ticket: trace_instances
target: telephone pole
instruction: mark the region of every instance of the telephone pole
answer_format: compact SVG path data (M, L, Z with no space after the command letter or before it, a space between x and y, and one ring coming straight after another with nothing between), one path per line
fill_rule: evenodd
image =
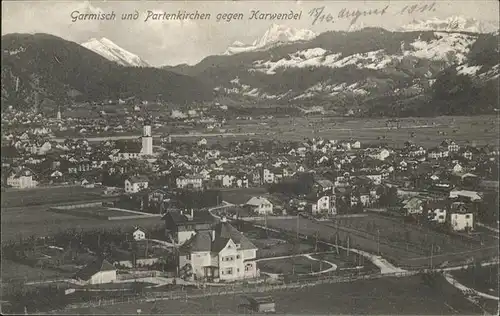
M317 252L318 240L318 231L316 231L315 236L315 252Z
M377 252L379 256L380 254L380 231L381 230L377 229Z
M296 229L297 241L299 238L299 214L297 214L297 225Z
M430 267L432 270L433 266L433 251L434 245L432 242L431 246L431 250L430 261Z

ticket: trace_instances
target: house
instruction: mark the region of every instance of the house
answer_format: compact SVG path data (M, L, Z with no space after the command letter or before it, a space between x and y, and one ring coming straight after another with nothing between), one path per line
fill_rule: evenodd
M125 180L125 185L124 185L126 194L127 193L136 193L140 192L140 191L148 188L149 181L147 177L141 176L135 176Z
M471 201L478 201L482 199L481 195L477 192L476 191L462 190L455 189L451 191L449 197L453 199L461 197L468 199Z
M463 168L460 164L456 163L458 164L455 164L452 170L455 173L459 173L463 172Z
M7 185L8 185L14 188L24 189L27 188L33 188L37 186L38 182L33 179L33 173L31 170L27 169L23 169L18 172L11 172L11 173L7 178Z
M447 148L449 152L458 152L460 148L460 146L453 141L451 141L450 143L449 141Z
M380 174L369 174L365 176L372 181L376 185L380 185L382 181L382 175Z
M406 216L411 215L418 214L422 214L423 210L423 202L421 199L414 197L410 198L410 199L403 202L404 206L403 207Z
M424 208L427 212L427 217L429 221L434 222L441 224L443 224L446 222L447 212L447 204L443 201L428 201L425 206Z
M351 148L354 149L359 149L361 148L361 144L360 141L355 141L351 143Z
M470 150L467 150L463 152L462 155L465 159L470 160L472 160L473 154Z
M86 266L76 273L75 279L82 281L87 284L100 284L111 283L117 280L117 269L111 264L106 260L101 258L96 260L90 264Z
M455 231L466 231L473 230L474 226L474 217L472 212L468 210L464 203L460 202L455 202L451 204L450 217L450 222L451 228Z
M311 213L315 215L317 214L324 213L331 213L330 196L328 195L323 195L321 196L320 196L308 198L311 210Z
M449 156L449 152L447 148L446 149L442 148L434 148L428 151L428 158L434 159L445 158Z
M333 182L327 179L318 179L320 180L316 180L314 185L317 190L323 192L328 192L333 193L334 186Z
M216 225L209 231L198 232L183 245L179 249L179 273L186 279L196 281L210 281L214 282L223 281L233 281L257 278L260 274L255 261L258 248L252 242L230 224L223 218L221 222Z
M263 197L252 197L251 199L247 201L244 205L244 207L248 208L254 212L260 215L268 214L272 214L273 212L273 204L267 199Z
M201 139L197 142L198 146L206 146L207 144L207 140L204 138Z
M424 156L426 154L426 150L421 146L417 147L416 146L412 146L410 149L409 154L410 157L417 157Z
M274 183L275 179L275 174L270 170L266 168L264 169L263 170L263 174L262 178L264 183Z
M379 149L375 151L374 152L369 154L369 158L370 156L371 158L383 161L384 160L390 156L390 154L389 150L385 149Z
M142 240L146 239L145 234L145 232L138 228L136 228L132 235L133 235L134 240L139 241L137 240Z
M182 176L177 178L176 180L176 184L177 188L183 189L184 188L201 189L203 186L203 180L202 176L190 175L186 176Z
M190 210L190 214L183 214L179 211L173 210L167 212L162 218L165 224L165 236L169 239L178 244L182 244L191 238L196 232L209 230L213 225L215 218L207 211L198 211Z

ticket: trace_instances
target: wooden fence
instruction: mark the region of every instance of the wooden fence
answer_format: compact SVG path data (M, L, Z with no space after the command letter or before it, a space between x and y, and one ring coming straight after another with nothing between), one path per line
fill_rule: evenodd
M274 284L270 283L242 284L229 284L225 286L215 287L203 287L191 289L189 292L187 290L163 292L146 292L141 295L133 297L124 297L109 299L101 299L93 301L68 305L65 309L71 309L95 307L111 305L122 303L139 303L152 302L162 300L184 300L214 296L239 295L255 293L260 293L301 288L325 284L343 283L364 280L378 279L384 277L405 277L415 275L419 273L418 271L408 271L406 272L399 272L391 274L378 274L343 277L334 276L302 278L297 279L295 282Z

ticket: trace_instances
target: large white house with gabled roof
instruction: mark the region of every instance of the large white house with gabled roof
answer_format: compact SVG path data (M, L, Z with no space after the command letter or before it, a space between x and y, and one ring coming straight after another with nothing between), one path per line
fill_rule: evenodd
M237 230L224 218L210 231L199 231L193 237L180 247L179 252L179 269L180 273L185 279L199 281L210 281L214 282L223 281L234 281L255 278L259 276L259 271L257 268L256 259L257 247L247 238L242 233Z

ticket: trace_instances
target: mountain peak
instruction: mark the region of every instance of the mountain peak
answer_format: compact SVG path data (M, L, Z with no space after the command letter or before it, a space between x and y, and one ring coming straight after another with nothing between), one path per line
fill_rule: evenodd
M474 19L455 15L444 19L436 18L436 17L426 20L414 20L400 29L403 31L437 31L460 32L483 33L492 33L498 31L498 24L489 21L481 22Z
M109 60L117 63L124 66L141 67L149 67L149 65L138 56L124 49L109 39L104 37L99 40L96 38L92 38L88 41L81 44L84 47L96 53Z
M306 41L314 38L318 35L311 30L303 29L298 29L284 25L273 23L265 32L263 36L257 39L250 45L246 45L238 41L234 43L226 50L225 55L229 55L266 48L271 45L279 43L288 43L300 41Z

